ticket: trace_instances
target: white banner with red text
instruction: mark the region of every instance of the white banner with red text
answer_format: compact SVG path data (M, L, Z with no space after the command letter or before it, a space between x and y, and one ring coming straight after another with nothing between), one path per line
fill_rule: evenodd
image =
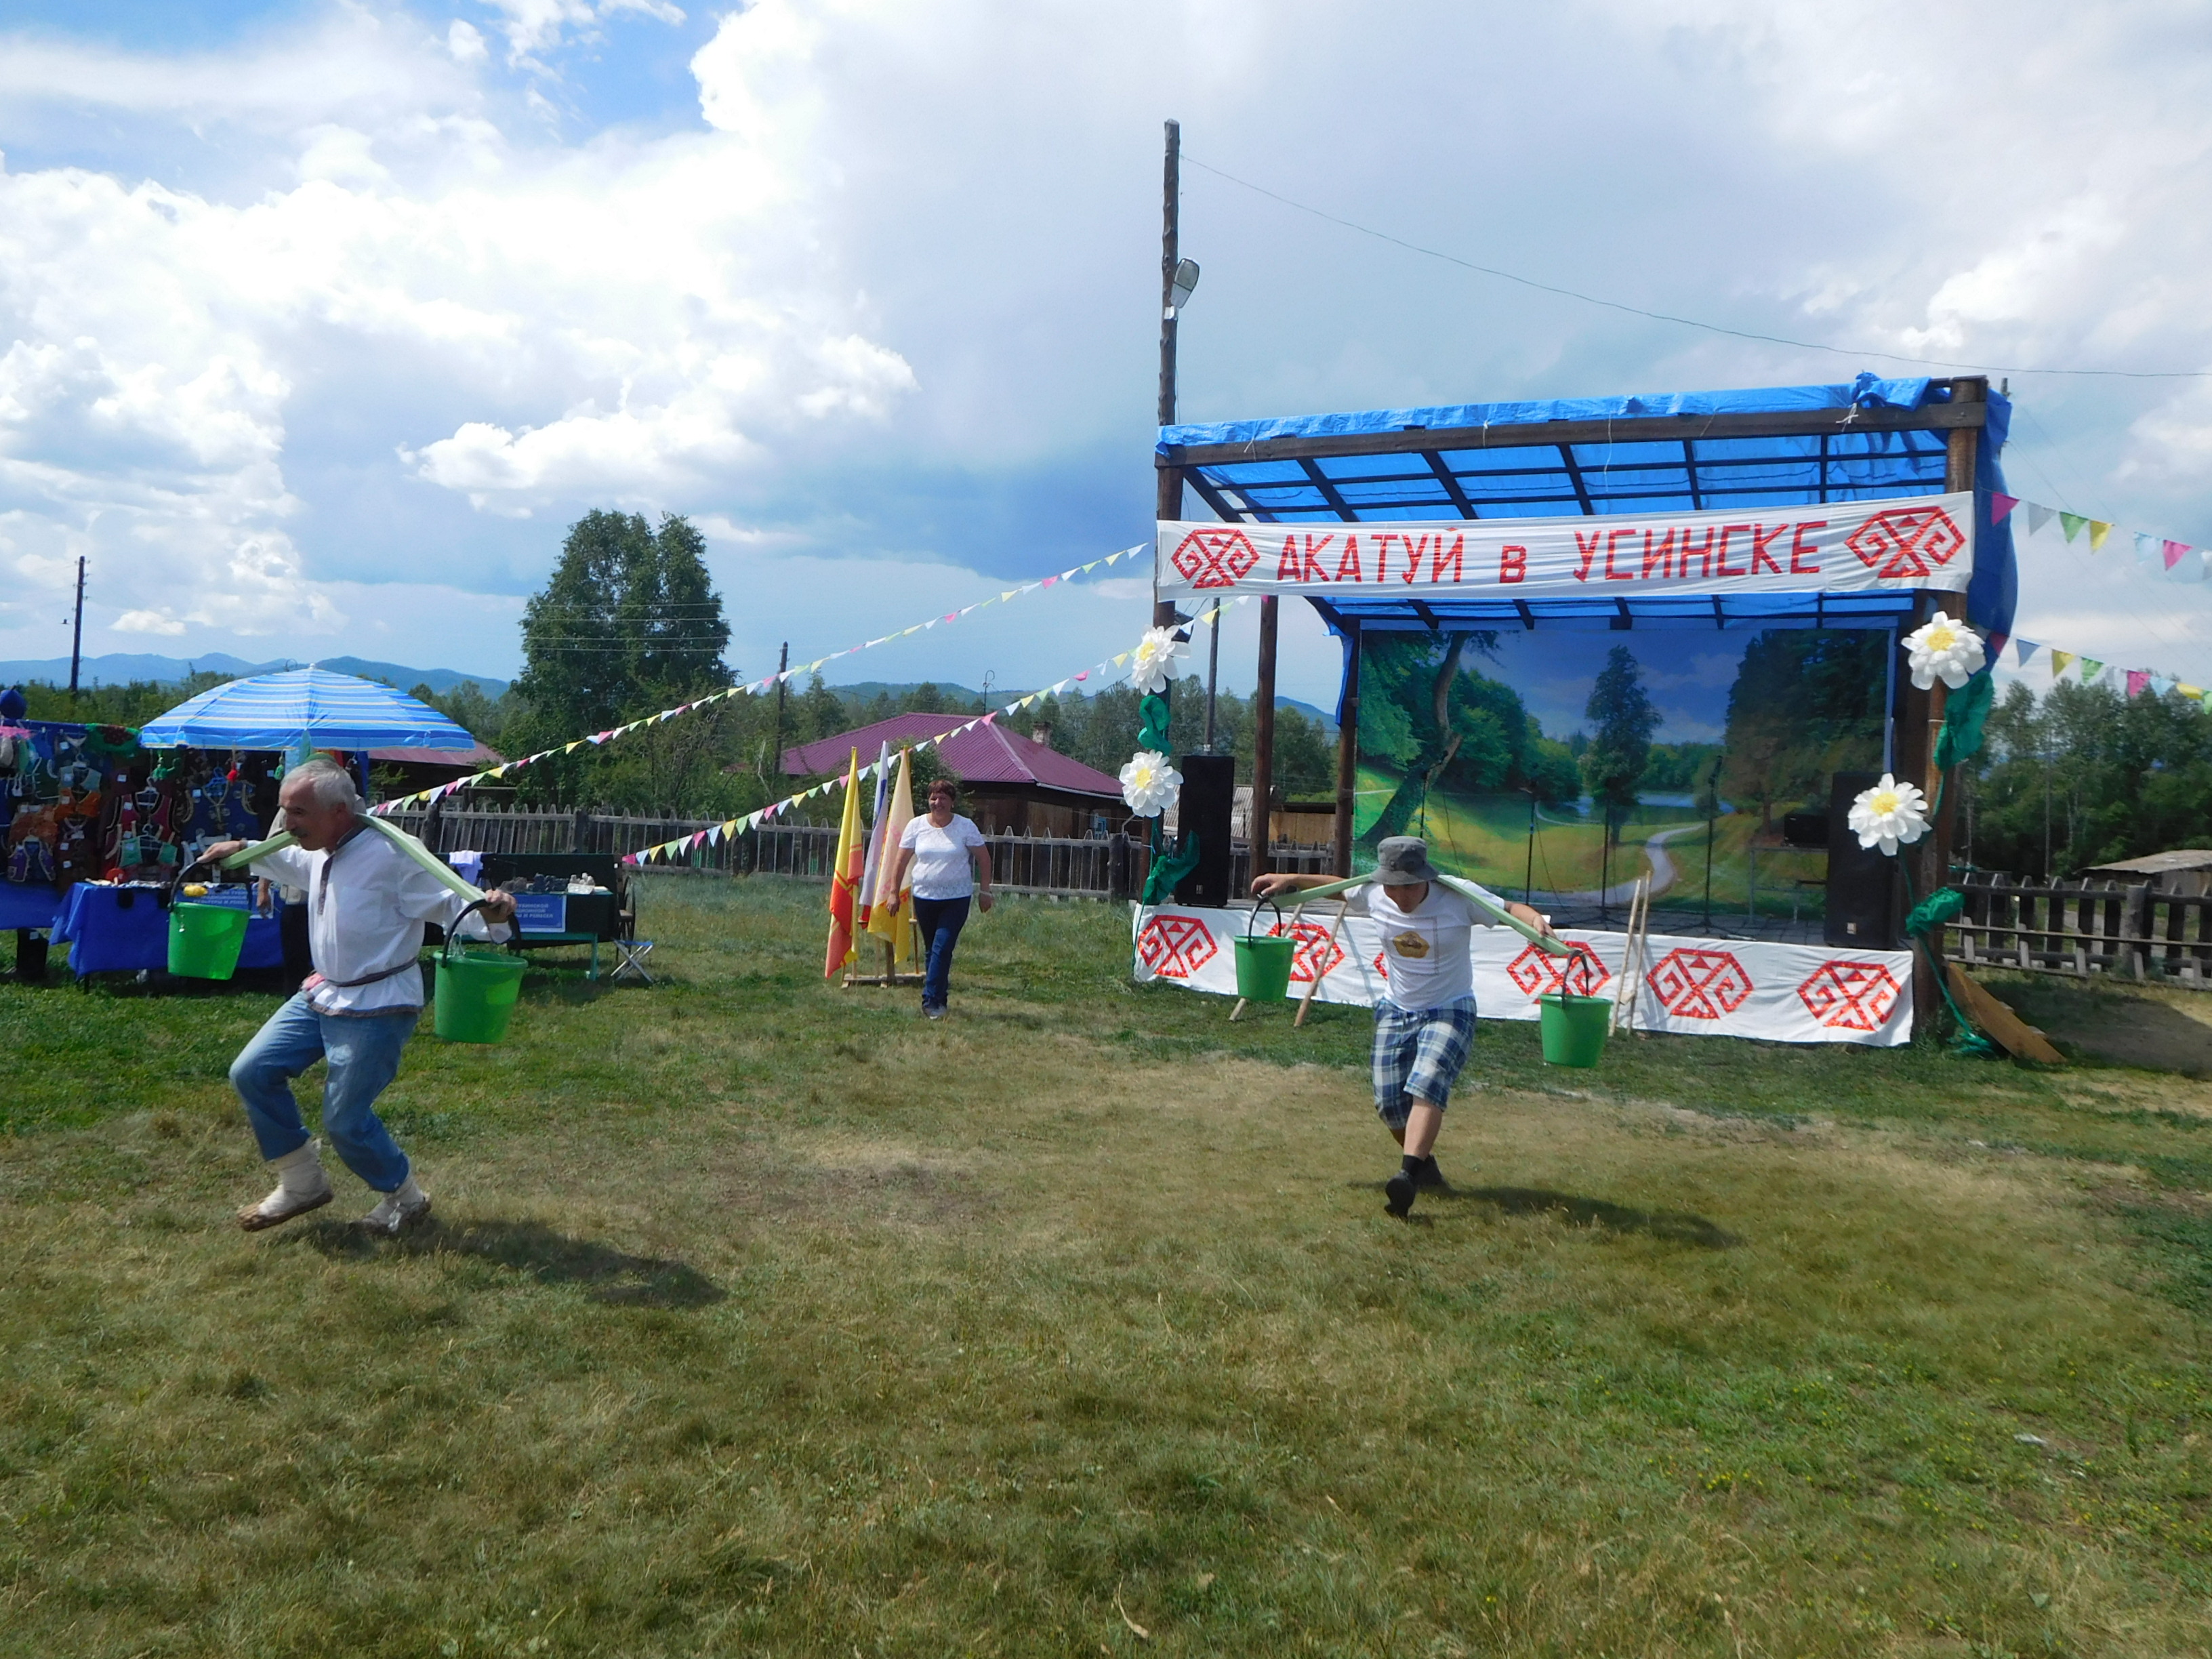
M1909 1041L1911 1025L1911 953L1652 935L1643 943L1633 1024L1641 1030L1790 1042L1897 1046ZM1471 945L1477 1006L1483 1018L1535 1020L1538 996L1559 991L1622 999L1627 940L1624 933L1565 931L1574 956L1554 957L1504 927L1477 927ZM1234 939L1246 932L1250 910L1132 906L1134 975L1223 995L1237 995ZM1351 914L1338 921L1331 902L1279 922L1270 910L1260 931L1288 930L1297 940L1288 1001L1302 1000L1320 968L1317 1001L1370 1006L1388 991L1380 935L1370 919Z
M1267 525L1165 520L1158 524L1154 576L1162 599L1214 592L1354 596L1388 593L1427 600L1462 597L1495 599L1868 592L1894 589L1964 592L1972 574L1975 497L1965 492L1895 499L1695 512L1501 520Z

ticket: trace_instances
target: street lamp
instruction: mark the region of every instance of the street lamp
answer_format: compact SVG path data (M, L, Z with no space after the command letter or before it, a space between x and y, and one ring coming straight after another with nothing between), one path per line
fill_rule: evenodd
M1172 271L1169 301L1164 310L1164 321L1174 321L1198 284L1201 268L1194 259L1180 258Z

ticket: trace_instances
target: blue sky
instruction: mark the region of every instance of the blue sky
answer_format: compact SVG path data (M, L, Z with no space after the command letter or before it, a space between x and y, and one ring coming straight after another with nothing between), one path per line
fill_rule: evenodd
M1185 123L1184 248L1206 267L1182 334L1186 418L1846 378L1863 360L1703 333L1518 289L1316 220L1225 180L1202 162L1411 240L1641 306L1806 341L1996 364L2201 369L2211 364L2212 23L2199 6L1782 9L1712 0L1355 8L1279 0L1116 5L768 0L748 9L649 0L16 4L0 30L0 659L58 654L76 556L91 562L87 650L362 656L511 674L520 607L586 507L686 513L707 531L744 671L759 672L786 638L802 659L1143 538L1149 521L1160 119ZM2212 542L2212 380L2015 376L2014 487L2033 498L2191 542ZM2027 553L2021 630L2063 647L2212 681L2207 587L2173 587L2120 559L2037 544ZM853 678L1039 684L1124 647L1146 616L1140 582L1054 590L854 661ZM1318 702L1334 687L1334 655L1296 605L1287 607L1285 689ZM1250 619L1240 613L1224 640L1224 678L1249 684Z

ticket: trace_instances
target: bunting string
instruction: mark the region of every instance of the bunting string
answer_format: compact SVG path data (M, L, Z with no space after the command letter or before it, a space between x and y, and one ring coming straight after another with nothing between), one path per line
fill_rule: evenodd
M2085 538L2090 553L2102 556L2109 546L2131 547L2136 564L2175 582L2200 583L2207 579L2206 549L2149 532L2127 532L2123 541L2113 542L2118 525L1997 492L1992 492L1990 517L1993 524L2002 524L2018 509L2023 513L2030 538L2045 533L2055 522L2069 544Z
M1152 550L1152 543L1146 542L1009 589L975 603L746 684L727 687L607 730L544 750L429 789L378 804L369 810L376 815L424 805L465 788L510 778L523 768L589 746L602 746L620 738L739 695L765 693L781 683L816 672L831 662L946 624L956 623L989 605L1006 604L1024 595L1058 586Z
M2148 669L2122 669L2106 660L2014 635L2008 640L1992 640L1991 659L2000 660L2006 644L2012 647L2015 668L2024 672L2040 657L2053 685L2071 676L2075 683L2090 686L2103 682L2116 689L2122 689L2130 701L2146 693L2162 697L2171 691L2210 709L2205 689Z
M656 862L665 863L696 849L720 845L729 837L745 833L811 799L825 797L846 787L848 777L841 774L763 808L624 856L623 863L633 866ZM919 739L905 747L918 750L939 747L961 736L1127 665L1134 653L1132 650L1121 653L933 738ZM1206 618L1218 626L1222 611L1244 603L1253 595L1241 595L1217 604ZM884 764L880 759L859 768L857 777L863 783L872 781ZM896 768L898 757L892 755L890 763Z

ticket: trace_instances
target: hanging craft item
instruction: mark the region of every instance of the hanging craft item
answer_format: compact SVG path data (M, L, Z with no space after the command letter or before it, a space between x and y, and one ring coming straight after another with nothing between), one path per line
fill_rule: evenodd
M1152 749L1139 750L1119 772L1124 799L1132 811L1140 817L1157 817L1176 801L1182 780L1166 754Z
M1985 665L1986 655L1981 637L1965 623L1941 614L1907 635L1899 642L1907 653L1912 684L1917 690L1929 690L1939 677L1949 689L1957 690Z
M1170 628L1154 627L1148 629L1130 657L1130 684L1141 693L1158 694L1171 684L1188 642Z
M1926 798L1918 787L1885 772L1876 785L1857 794L1847 816L1847 825L1858 837L1861 848L1870 850L1878 846L1884 854L1895 857L1900 846L1918 842L1929 830Z

